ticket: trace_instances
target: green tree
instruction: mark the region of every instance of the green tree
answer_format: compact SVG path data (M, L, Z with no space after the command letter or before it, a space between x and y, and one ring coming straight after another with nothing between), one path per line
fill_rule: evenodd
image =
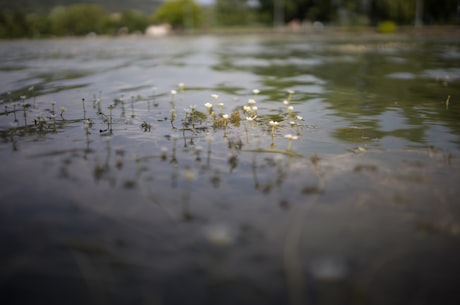
M248 25L257 21L257 17L254 9L250 7L247 0L216 0L215 8L216 18L219 25L227 26L240 25Z
M460 23L460 2L457 0L424 0L423 7L423 18L425 22L430 23Z
M34 13L28 15L27 18L28 23L30 28L31 36L35 38L43 37L45 36L49 36L51 33L51 25L50 20L47 15L42 15Z
M133 32L137 31L144 32L149 23L148 18L148 17L141 13L137 11L133 10L126 10L121 13L121 16L119 21L120 27L127 27L129 31L129 32Z
M60 6L53 9L49 16L51 25L52 33L59 36L70 35L85 35L92 32L97 33L102 33L103 27L107 17L106 11L100 5L80 4L65 7Z
M416 0L374 0L371 13L372 19L376 22L387 20L391 20L401 24L413 23L415 18L415 12Z
M267 15L273 21L275 2L281 9L281 16L283 16L283 22L288 22L294 19L302 21L304 20L328 22L336 22L344 13L355 18L361 16L375 24L381 21L387 20L391 20L400 24L414 24L415 20L416 8L417 0L258 0L260 12ZM422 13L424 21L430 23L456 23L460 22L460 18L458 8L459 3L458 0L419 0L423 8ZM218 0L221 1L234 1L232 0Z
M295 19L301 21L306 20L328 22L334 21L336 17L338 9L342 4L340 1L332 0L259 0L261 12L265 12L274 17L275 7L275 1L280 1L278 6L282 9L283 22L288 22Z
M201 7L192 0L168 0L159 6L152 16L150 20L154 23L166 23L170 24L173 28L177 29L192 28L196 28L200 26L202 22L202 11Z
M26 16L25 13L17 9L12 12L8 12L4 13L0 12L0 38L14 38L27 37L31 35L31 29Z

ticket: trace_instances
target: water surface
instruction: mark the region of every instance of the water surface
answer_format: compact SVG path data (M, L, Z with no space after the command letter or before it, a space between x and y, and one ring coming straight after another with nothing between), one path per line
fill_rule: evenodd
M2 242L0 282L0 297L8 303L125 304L459 304L457 284L460 279L460 208L458 201L460 130L460 40L442 37L356 37L338 38L278 35L263 36L237 36L172 37L161 39L133 38L95 38L0 42L0 150L2 166L0 173L0 235ZM204 103L212 103L213 119Z

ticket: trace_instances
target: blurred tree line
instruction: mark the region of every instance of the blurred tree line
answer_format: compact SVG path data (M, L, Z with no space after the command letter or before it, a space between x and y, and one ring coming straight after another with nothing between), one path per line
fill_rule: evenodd
M90 33L111 35L121 32L134 32L138 31L143 32L150 22L149 17L142 13L132 10L127 10L120 13L108 13L102 6L91 4L78 4L69 6L59 6L55 7L47 14L42 14L32 13L26 14L22 11L18 9L11 11L0 12L0 38L13 38L26 37L30 38L39 37L62 36L77 36L86 35Z
M90 33L112 35L123 33L144 32L149 24L168 23L176 29L184 29L205 27L240 26L283 24L293 21L300 22L310 22L319 21L327 24L344 25L376 25L380 22L389 20L399 24L414 24L417 20L421 23L430 24L460 24L460 0L214 0L214 5L210 6L199 5L193 0L166 0L151 12L141 12L134 10L126 10L120 13L110 13L102 6L94 4L79 4L55 7L47 13L26 13L18 8L11 10L0 11L0 38L67 36L78 36Z
M259 4L258 10L269 15L268 21L272 22L278 10L278 16L281 15L281 22L285 23L294 20L302 22L307 21L319 21L325 23L331 23L341 25L375 25L380 22L389 20L402 25L415 23L417 12L419 9L420 17L425 24L458 24L460 21L460 0L257 0ZM219 2L236 1L234 0L215 0Z

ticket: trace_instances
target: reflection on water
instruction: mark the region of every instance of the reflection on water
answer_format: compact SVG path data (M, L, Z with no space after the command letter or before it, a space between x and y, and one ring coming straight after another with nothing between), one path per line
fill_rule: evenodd
M458 304L460 213L458 203L460 109L457 105L459 42L428 39L310 40L305 37L168 37L160 40L125 38L74 39L0 42L0 53L5 60L0 64L1 95L0 124L2 168L0 175L0 236L5 246L1 254L0 297L13 304L66 302L72 304L91 303L228 304L388 304L429 303Z

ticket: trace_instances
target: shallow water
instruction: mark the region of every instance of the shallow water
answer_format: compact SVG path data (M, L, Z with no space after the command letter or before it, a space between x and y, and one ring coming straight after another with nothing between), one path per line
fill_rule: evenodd
M0 298L10 304L84 304L126 304L458 304L460 297L457 287L460 277L460 208L458 200L460 133L460 40L442 37L380 37L316 38L301 36L245 36L224 36L171 37L162 39L126 38L57 39L34 41L0 41L0 124L2 169L0 173L0 237L2 241L0 283ZM256 100L257 118L253 110L243 111L250 98ZM206 102L213 103L214 120L207 114ZM222 114L241 115L224 120ZM287 133L297 137L290 142Z

